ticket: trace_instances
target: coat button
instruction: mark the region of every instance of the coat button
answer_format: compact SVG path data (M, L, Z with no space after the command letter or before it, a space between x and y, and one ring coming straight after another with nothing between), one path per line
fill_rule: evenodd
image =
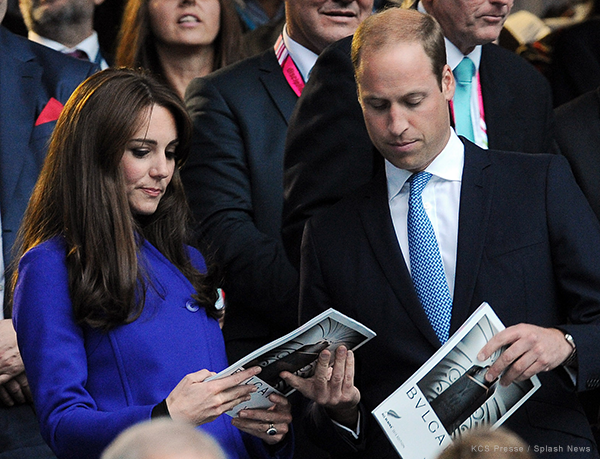
M192 300L188 300L185 306L187 310L194 313L198 311L200 308L200 307L196 301Z

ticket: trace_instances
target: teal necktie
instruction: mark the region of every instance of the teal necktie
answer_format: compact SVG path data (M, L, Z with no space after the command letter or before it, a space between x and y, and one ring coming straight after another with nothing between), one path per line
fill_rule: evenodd
M474 141L473 125L471 115L471 88L473 77L475 73L475 64L466 56L453 71L456 82L456 87L454 97L454 113L455 129L458 134L463 136L471 141Z

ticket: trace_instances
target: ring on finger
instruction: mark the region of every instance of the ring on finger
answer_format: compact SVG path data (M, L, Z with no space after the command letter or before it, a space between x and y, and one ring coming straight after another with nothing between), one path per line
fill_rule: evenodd
M273 436L277 434L278 432L276 428L275 428L273 423L270 423L268 428L266 431L267 435Z

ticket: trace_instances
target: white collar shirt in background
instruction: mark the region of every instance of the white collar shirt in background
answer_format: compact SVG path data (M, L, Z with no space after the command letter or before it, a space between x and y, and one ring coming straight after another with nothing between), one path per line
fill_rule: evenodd
M102 70L108 68L108 64L102 56L101 57L99 42L97 32L95 31L88 37L73 48L69 48L60 43L45 37L43 37L32 31L30 31L27 36L30 40L43 45L60 52L67 53L79 50L86 52L91 62L98 64Z
M289 37L287 30L287 24L283 29L283 41L293 61L300 72L305 82L307 82L311 71L318 57L318 55L298 43Z

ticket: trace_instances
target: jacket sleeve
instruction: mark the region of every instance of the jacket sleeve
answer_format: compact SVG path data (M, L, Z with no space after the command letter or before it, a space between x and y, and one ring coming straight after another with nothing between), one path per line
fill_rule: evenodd
M84 345L84 330L75 322L68 290L68 278L64 253L41 247L30 251L22 258L19 268L19 277L14 296L14 312L13 319L17 333L19 347L24 362L40 425L42 436L59 458L99 457L103 449L124 429L140 421L149 419L153 406L133 406L115 411L102 411L86 389L87 371L87 357Z
M319 57L292 115L287 134L284 161L284 181L283 238L286 250L293 265L299 267L300 247L304 225L307 219L336 202L351 191L365 184L373 177L376 166L383 163L381 156L373 153L373 147L366 130L361 109L357 97L357 91L350 54L351 36L328 47Z
M578 368L577 387L579 391L600 387L600 360L597 349L600 338L600 270L597 263L600 258L600 225L576 183L565 158L561 156L554 156L548 169L547 208L549 231L551 241L553 264L560 296L568 315L568 323L558 327L572 335L577 346L578 358Z

